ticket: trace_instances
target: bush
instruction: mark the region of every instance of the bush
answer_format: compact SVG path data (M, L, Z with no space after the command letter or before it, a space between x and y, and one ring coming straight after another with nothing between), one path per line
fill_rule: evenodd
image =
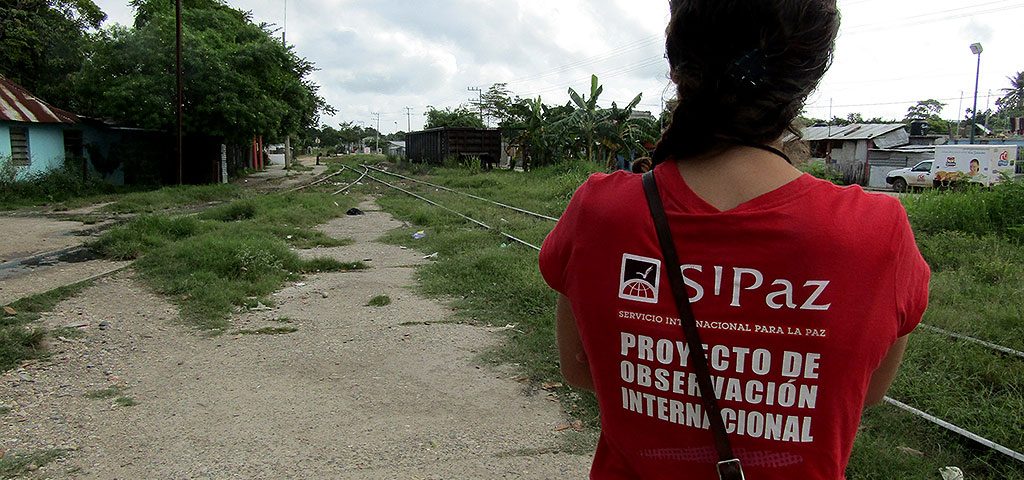
M92 249L105 257L118 260L131 260L136 259L148 252L165 246L173 242L194 236L210 229L201 222L191 217L171 217L146 215L133 220L127 224L114 228L91 245Z
M840 185L844 185L844 174L823 162L819 161L812 161L799 165L798 168L803 172L824 180Z
M14 167L9 156L0 158L0 208L10 209L24 206L57 203L77 197L115 192L117 188L91 176L83 178L80 164L75 166L76 160L68 161L63 167L30 175L19 176L19 167Z

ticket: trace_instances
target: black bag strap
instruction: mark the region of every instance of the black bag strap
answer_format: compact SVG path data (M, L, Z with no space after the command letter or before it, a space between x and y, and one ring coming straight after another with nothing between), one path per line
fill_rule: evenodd
M689 348L689 362L695 370L704 409L708 416L715 445L720 460L717 465L718 473L721 480L744 480L741 462L733 453L712 383L706 352L703 346L689 300L677 253L653 170L643 175L643 184L648 204L656 229L673 297L678 310L684 335Z

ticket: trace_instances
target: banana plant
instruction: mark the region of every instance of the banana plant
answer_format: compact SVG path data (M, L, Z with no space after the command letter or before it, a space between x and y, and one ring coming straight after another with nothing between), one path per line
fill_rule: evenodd
M568 93L576 109L571 119L574 129L585 142L586 158L590 161L595 161L595 133L602 119L600 110L597 106L598 100L604 89L600 84L597 76L592 74L590 94L589 98L583 97L570 87Z

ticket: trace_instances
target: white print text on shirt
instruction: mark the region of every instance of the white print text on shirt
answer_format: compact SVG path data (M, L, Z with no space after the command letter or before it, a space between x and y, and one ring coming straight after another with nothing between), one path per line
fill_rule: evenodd
M819 311L828 311L832 303L824 304L818 303L831 282L826 280L808 280L801 283L783 279L775 279L770 284L761 271L752 268L732 267L729 275L726 274L726 266L713 266L713 279L706 278L704 265L687 264L680 267L687 287L691 289L690 301L695 304L705 298L707 291L705 287L707 280L713 280L712 287L714 296L722 296L724 286L729 287L731 295L730 307L740 307L748 295L744 292L752 292L759 297L763 294L765 304L770 308L778 310L783 309ZM726 282L731 278L731 285L722 285Z

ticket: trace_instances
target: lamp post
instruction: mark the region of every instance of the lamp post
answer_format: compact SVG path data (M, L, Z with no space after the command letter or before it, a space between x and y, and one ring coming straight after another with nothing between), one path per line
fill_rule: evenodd
M973 54L977 55L977 64L976 81L974 97L974 106L972 112L971 132L969 138L969 143L974 145L977 116L977 104L980 74L980 69L981 55L983 51L983 46L979 43L973 43L970 47Z

